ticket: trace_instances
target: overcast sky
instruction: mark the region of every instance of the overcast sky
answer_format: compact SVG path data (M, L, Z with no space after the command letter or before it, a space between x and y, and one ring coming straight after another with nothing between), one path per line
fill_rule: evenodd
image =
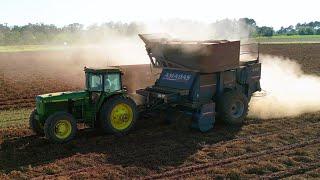
M0 0L0 23L7 23L10 25L21 25L29 23L38 23L55 24L60 26L76 22L88 25L95 23L100 23L110 21L120 21L129 22L133 21L148 22L163 19L180 18L208 22L213 22L224 18L237 19L243 17L249 17L255 19L259 26L265 25L272 26L277 29L283 26L294 25L299 22L306 22L320 20L320 0L301 0L297 1L291 0L267 0L263 1L255 0L192 0L127 0L35 0Z

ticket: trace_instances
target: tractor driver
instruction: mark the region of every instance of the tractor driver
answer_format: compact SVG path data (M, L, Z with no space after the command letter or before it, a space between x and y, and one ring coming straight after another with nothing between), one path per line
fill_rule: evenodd
M91 79L91 84L90 82L91 86L91 90L96 91L101 91L102 89L102 79L101 75L92 75L90 79Z
M114 75L110 74L106 77L108 78L105 78L105 89L106 91L110 91L112 92L118 90L117 86L119 83L118 84L119 79L117 75Z
M107 91L111 91L111 84L112 84L108 76L106 79L105 77L105 90Z
M105 90L107 91L111 91L111 93L114 89L114 82L115 84L113 76L108 75L106 79L105 77Z

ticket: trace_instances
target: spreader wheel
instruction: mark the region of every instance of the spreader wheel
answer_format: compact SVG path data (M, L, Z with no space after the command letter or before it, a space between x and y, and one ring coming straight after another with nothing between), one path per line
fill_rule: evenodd
M236 125L237 124L242 124L247 114L248 110L248 100L246 96L242 93L238 91L234 90L232 91L228 91L223 93L222 97L219 99L217 108L218 110L218 119L228 124Z
M75 135L77 130L77 126L76 121L71 114L64 112L58 112L52 115L46 120L44 128L45 136L50 140L56 143L64 143L69 141L73 139Z
M133 127L137 118L137 108L135 102L131 99L129 97L117 96L105 102L100 111L99 123L98 123L101 130L106 133L120 134L124 134L131 130Z
M35 119L36 111L36 109L34 109L30 115L29 120L29 126L36 135L44 136L42 135L44 135L44 131L43 126L39 121Z

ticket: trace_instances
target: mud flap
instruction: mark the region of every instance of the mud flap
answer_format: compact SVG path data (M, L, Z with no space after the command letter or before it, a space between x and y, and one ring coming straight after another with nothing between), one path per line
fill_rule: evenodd
M191 127L198 130L202 132L206 132L213 128L215 121L215 103L210 103L202 105L201 109L200 109L196 112L193 113L192 118L192 123Z

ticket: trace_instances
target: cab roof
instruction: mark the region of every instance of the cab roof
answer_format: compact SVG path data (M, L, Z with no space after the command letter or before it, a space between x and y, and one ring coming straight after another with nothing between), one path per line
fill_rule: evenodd
M117 73L121 73L121 71L119 67L105 67L101 68L91 67L85 67L84 70L87 74L87 72L94 73L110 73L114 72Z

